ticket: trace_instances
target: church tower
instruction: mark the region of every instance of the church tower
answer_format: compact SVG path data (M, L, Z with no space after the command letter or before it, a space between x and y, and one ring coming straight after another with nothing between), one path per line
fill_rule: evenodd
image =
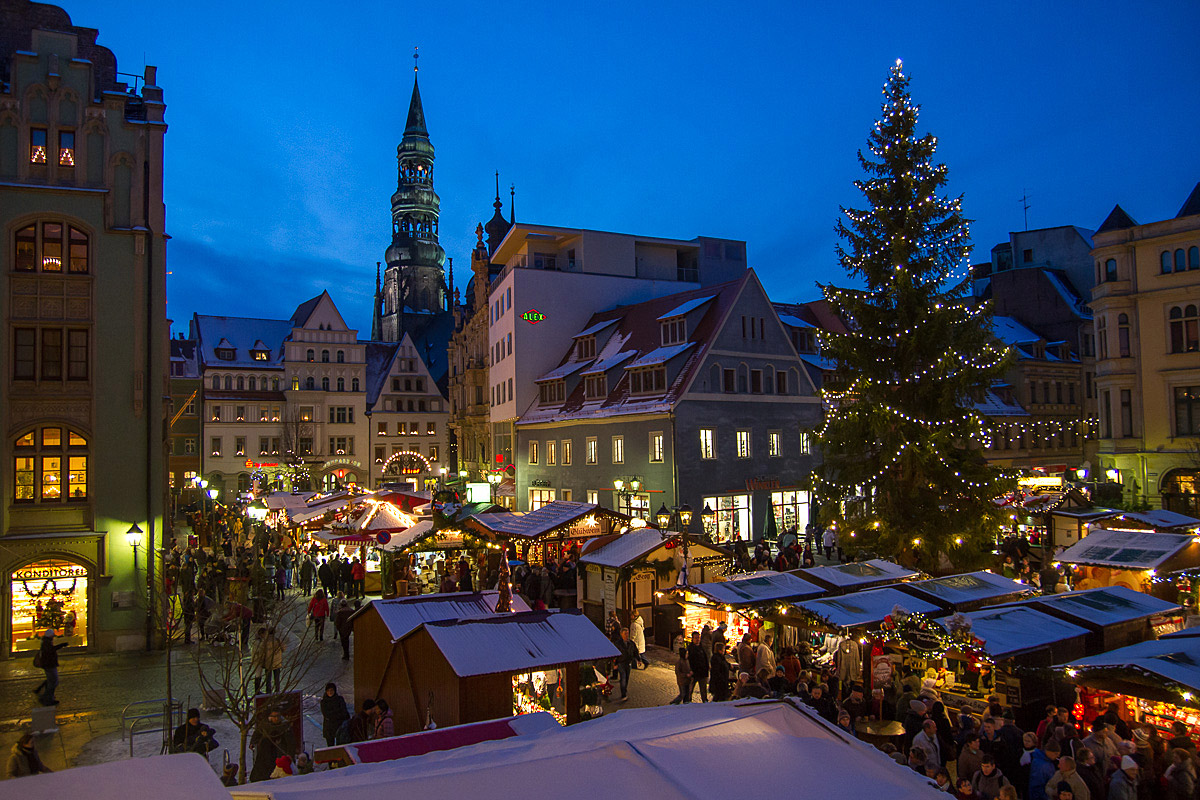
M433 182L434 148L429 139L414 64L414 82L404 135L397 149L398 187L392 198L392 241L385 254L386 267L382 287L382 303L376 302L376 314L381 317L379 327L383 340L397 342L411 329L425 327L429 316L447 311L450 300L443 267L447 258L438 240L439 203Z

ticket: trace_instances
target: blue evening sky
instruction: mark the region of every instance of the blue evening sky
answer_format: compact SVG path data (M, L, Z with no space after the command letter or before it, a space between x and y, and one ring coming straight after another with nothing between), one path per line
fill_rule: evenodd
M815 281L841 280L833 229L839 205L859 202L851 182L860 175L855 156L879 111L881 85L894 58L904 58L925 129L937 135L954 193L963 192L979 261L1023 221L1020 197L1028 190L1030 228L1074 224L1095 229L1117 201L1140 222L1172 217L1200 177L1200 4L1193 2L894 3L522 2L163 2L66 0L74 24L97 28L124 73L155 63L167 103L168 310L179 332L193 313L286 317L298 303L328 287L350 325L368 336L375 267L390 239L390 196L396 185L395 157L412 85L412 47L420 45L421 91L437 162L434 180L442 201L441 240L464 284L476 223L490 217L494 170L500 170L504 201L516 183L518 220L668 237L720 236L747 240L750 260L773 297L786 301L816 299Z

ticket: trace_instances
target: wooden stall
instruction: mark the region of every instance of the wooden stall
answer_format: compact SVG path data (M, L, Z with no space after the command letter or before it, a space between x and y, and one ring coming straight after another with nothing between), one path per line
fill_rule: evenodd
M1182 606L1123 586L1110 586L1055 595L1039 596L1020 603L1089 630L1085 645L1086 655L1095 655L1144 641L1181 628L1183 624Z
M469 516L462 523L463 531L495 541L508 541L515 545L520 556L532 564L542 564L549 560L578 559L581 547L588 539L622 533L630 529L630 517L594 504L566 501L554 501L530 512L485 513Z
M793 601L816 597L826 593L825 589L794 574L765 570L720 581L675 588L668 597L681 606L680 629L685 636L702 629L705 624L717 625L723 621L727 626L726 638L732 648L744 635L749 634L752 641L758 641L761 628L777 626L772 619L780 608Z
M655 613L666 593L679 584L684 552L677 534L660 533L657 529L643 528L590 540L583 546L579 560L579 604L588 618L602 628L609 612L615 610L624 625L629 625L635 613L642 617L648 637L655 634ZM732 563L732 555L720 547L704 543L688 543L690 561L686 583L704 583L723 575Z
M1111 586L1124 586L1132 590L1153 594L1172 601L1177 592L1169 575L1200 569L1200 546L1191 534L1093 528L1086 538L1067 549L1058 556L1058 563L1072 566L1075 571L1075 589L1087 589Z
M921 573L883 559L872 559L866 561L798 569L790 572L825 588L833 594L844 594L887 585L915 580L922 577Z

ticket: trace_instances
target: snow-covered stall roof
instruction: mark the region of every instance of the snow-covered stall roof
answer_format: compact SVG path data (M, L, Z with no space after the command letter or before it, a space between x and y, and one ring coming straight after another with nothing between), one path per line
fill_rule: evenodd
M825 593L826 590L793 574L762 570L747 577L731 580L706 583L689 586L688 590L698 593L718 603L729 605L747 605L812 597Z
M1099 566L1115 568L1141 570L1155 569L1185 549L1192 544L1192 536L1179 534L1116 530L1099 528L1092 530L1090 534L1060 554L1057 560L1063 563Z
M872 559L867 561L807 568L793 571L798 575L815 580L819 583L835 588L843 589L861 585L899 582L916 576L920 573L883 559Z
M232 796L241 800L326 800L332 793L361 800L390 800L394 798L515 797L528 795L532 785L551 787L555 800L626 800L651 796L659 800L712 800L746 794L746 770L729 768L731 764L771 764L754 773L754 793L766 797L811 797L826 800L859 800L866 797L938 798L929 780L901 766L876 749L837 730L814 713L791 701L737 701L624 710L565 728L403 759L399 762L359 765L232 788Z
M308 500L316 494L312 492L293 493L283 492L275 492L263 497L262 500L268 509L273 510L296 509L303 509L306 505Z
M408 530L416 524L416 520L389 502L383 502L371 501L364 512L351 522L349 529L356 532L373 533L385 532L393 534Z
M904 591L913 592L918 596L955 607L959 605L991 600L1034 591L1030 586L987 571L974 572L906 583L901 587Z
M1057 613L1085 625L1106 626L1181 611L1181 606L1145 593L1132 590L1124 586L1110 586L1054 595L1039 596L1022 604L1052 609Z
M353 614L352 619L367 613L373 608L390 632L393 642L410 633L425 622L483 617L494 615L499 593L495 590L480 592L461 592L420 595L387 599L373 600ZM522 612L531 610L518 594L512 593L510 604L514 612Z
M411 527L391 536L387 542L379 546L381 550L390 551L403 550L427 537L433 533L434 524L432 520L421 520Z
M1163 509L1152 509L1144 512L1124 512L1120 514L1120 519L1140 523L1160 530L1165 529L1177 529L1190 530L1200 527L1200 520L1183 514Z
M971 633L984 642L984 650L994 659L1009 658L1040 649L1064 640L1087 635L1089 630L1022 605L1012 605L985 609L964 614L971 622ZM941 619L937 623L949 631L949 620Z
M1188 636L1177 637L1173 636L1143 642L1060 665L1066 667L1076 682L1087 684L1102 675L1131 675L1130 682L1160 688L1164 682L1171 682L1188 688L1195 694L1200 694L1200 637ZM1182 705L1177 697L1172 702Z
M876 625L882 622L897 606L907 612L934 615L942 611L939 607L891 587L884 587L856 592L841 596L821 598L799 602L793 605L837 627L847 628Z
M85 797L89 800L127 800L131 797L148 798L178 798L182 800L229 800L229 790L222 785L218 776L204 758L194 752L119 760L20 778L4 785L13 792L12 797L19 797L23 800L62 800L66 798Z
M579 559L580 564L594 564L610 567L622 567L646 555L664 544L665 540L657 529L643 528L618 535L605 542L598 542L598 546L586 547Z
M469 518L493 533L501 535L528 538L533 538L596 513L608 516L622 516L601 507L596 504L558 500L547 504L534 511L523 513L487 513L474 515Z
M526 611L517 613L493 615L474 619L448 619L423 623L423 627L458 676L464 677L502 673L520 673L576 662L613 658L618 655L617 649L593 623L579 612Z
M361 494L357 495L342 491L317 499L312 499L306 503L304 508L292 511L288 514L293 521L302 523L319 517L331 511L338 510L362 501L366 496Z

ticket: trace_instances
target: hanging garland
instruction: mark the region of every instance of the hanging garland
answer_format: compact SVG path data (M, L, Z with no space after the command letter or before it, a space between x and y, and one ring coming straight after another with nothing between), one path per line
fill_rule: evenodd
M901 644L913 654L923 658L940 658L950 651L956 651L987 664L994 663L984 648L985 642L972 634L970 620L960 613L952 615L947 621L949 630L923 614L908 611L896 606L884 620L878 637L884 641Z
M32 591L28 586L25 579L21 579L21 583L25 592L38 600L47 593L49 585L49 591L52 596L61 594L65 596L70 596L74 594L77 586L77 578L73 577L70 588L64 591L60 592L55 579L45 579L41 590L37 592Z

